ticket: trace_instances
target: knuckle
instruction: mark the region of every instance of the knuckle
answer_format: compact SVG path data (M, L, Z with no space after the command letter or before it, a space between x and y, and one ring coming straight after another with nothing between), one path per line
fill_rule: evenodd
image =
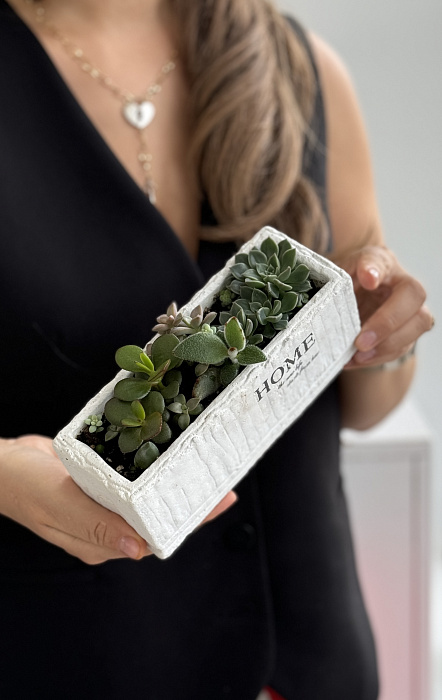
M92 543L102 547L106 546L108 538L108 526L105 521L99 520L89 532L89 538Z

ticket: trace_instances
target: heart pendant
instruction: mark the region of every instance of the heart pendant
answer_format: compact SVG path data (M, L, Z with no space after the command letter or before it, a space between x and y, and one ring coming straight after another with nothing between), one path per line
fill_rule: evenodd
M154 104L149 101L138 102L133 100L132 102L126 102L123 106L123 116L130 125L137 129L141 130L147 127L152 121L155 115L156 111Z

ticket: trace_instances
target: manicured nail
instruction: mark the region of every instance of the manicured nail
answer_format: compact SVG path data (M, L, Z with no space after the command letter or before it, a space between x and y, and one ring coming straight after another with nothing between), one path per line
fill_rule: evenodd
M367 268L367 270L372 276L378 280L379 280L380 276L380 273L378 269L374 267L371 267Z
M357 349L363 352L371 350L377 341L377 334L373 331L364 331L359 337L356 342Z
M134 538L128 537L122 537L119 542L119 548L122 553L129 557L133 559L138 559L140 552L140 546L138 542Z
M373 349L366 352L357 352L354 357L354 361L358 364L362 364L372 359L376 354L376 349Z

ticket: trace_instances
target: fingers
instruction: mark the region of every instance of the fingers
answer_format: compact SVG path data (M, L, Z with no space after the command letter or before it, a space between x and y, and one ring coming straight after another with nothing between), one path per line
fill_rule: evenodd
M204 520L203 523L208 522L213 519L217 517L222 513L229 508L236 502L238 497L234 491L230 491L218 504Z
M355 258L352 276L363 289L372 290L377 289L382 283L386 283L392 279L396 268L400 268L394 255L390 250L376 246L366 248Z
M137 560L151 553L147 545L141 537L123 518L100 505L90 498L67 476L57 490L58 500L51 508L46 510L40 524L41 532L45 538L63 548L71 554L90 564L100 563L109 559L128 557Z
M355 342L357 349L363 352L369 351L380 344L393 335L413 318L413 324L409 325L409 329L412 333L412 337L408 338L408 342L413 342L423 333L431 328L431 315L427 307L422 306L425 300L425 292L421 284L408 276L393 287L390 295L379 308L370 317L363 326L360 333Z
M354 258L349 270L352 274L363 325L360 333L355 341L357 352L349 366L368 364L378 364L390 361L399 357L407 352L420 335L432 328L434 320L428 308L424 305L426 294L423 286L400 266L392 252L385 248L373 246L363 250Z

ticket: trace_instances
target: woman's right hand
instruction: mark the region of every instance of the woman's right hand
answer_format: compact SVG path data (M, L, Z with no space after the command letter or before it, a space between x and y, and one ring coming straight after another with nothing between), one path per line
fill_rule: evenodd
M0 513L25 526L39 536L88 564L98 564L110 559L123 558L140 559L152 553L146 543L135 530L118 515L95 502L76 485L55 452L49 438L37 435L26 435L15 439L0 439ZM226 510L237 498L231 491L205 520L209 520Z

